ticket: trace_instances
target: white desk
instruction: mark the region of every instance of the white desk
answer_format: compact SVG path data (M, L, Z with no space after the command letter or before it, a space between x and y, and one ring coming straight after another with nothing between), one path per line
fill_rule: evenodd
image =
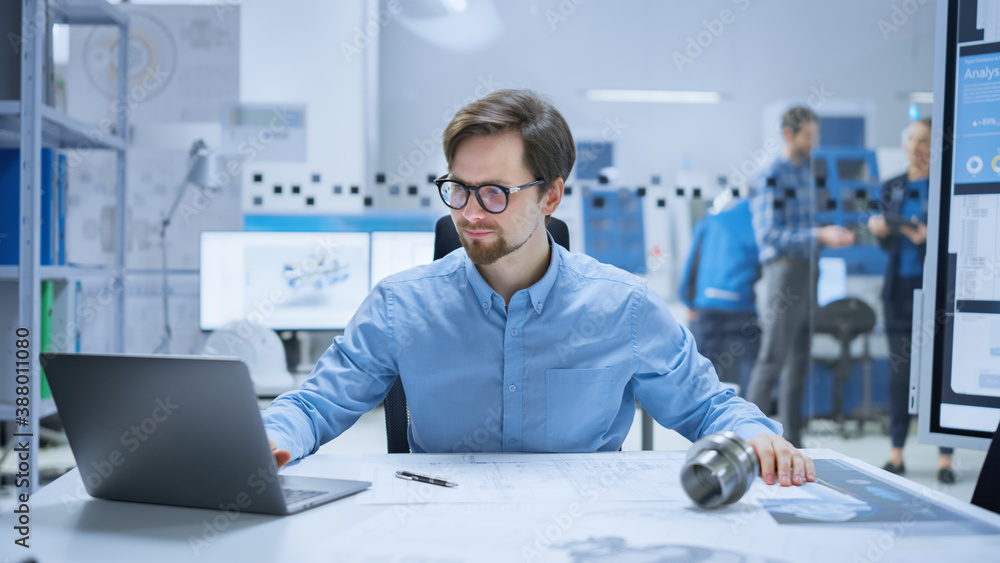
M672 561L669 556L687 554L685 561L994 561L1000 546L1000 516L961 502L827 449L810 451L816 459L840 459L868 473L882 495L894 495L885 482L921 496L934 509L967 518L995 534L937 535L949 526L916 526L913 511L891 521L856 525L780 524L755 501L745 500L715 512L697 509L688 501L605 502L598 498L579 503L524 502L497 504L365 504L370 491L285 518L242 513L232 519L223 512L97 500L88 497L75 469L32 496L30 552L14 545L13 518L9 511L0 518L4 543L0 551L14 563L31 554L39 562L184 561ZM284 473L354 479L360 476L362 456L314 456L286 469ZM659 452L604 453L638 462ZM531 472L530 455L522 455L525 471ZM664 481L677 483L677 475L664 475Z

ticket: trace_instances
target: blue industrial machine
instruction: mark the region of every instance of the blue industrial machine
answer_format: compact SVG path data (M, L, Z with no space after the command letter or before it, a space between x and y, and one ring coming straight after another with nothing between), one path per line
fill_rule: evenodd
M602 262L613 265L636 274L646 274L646 264L642 204L639 192L626 189L615 190L592 190L584 196L583 212L586 254Z
M817 193L817 223L821 225L839 225L854 231L856 244L845 248L835 249L823 248L820 257L841 258L846 262L848 275L884 275L888 257L880 248L875 237L867 228L868 218L877 211L880 192L879 175L875 152L864 148L856 147L819 147L813 153L813 164Z

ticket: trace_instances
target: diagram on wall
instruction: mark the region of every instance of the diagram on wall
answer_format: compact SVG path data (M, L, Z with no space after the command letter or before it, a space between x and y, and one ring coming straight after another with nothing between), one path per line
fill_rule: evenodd
M160 268L162 245L160 239L161 222L181 187L189 164L187 151L173 151L134 149L129 152L127 176L126 245L126 267L143 269ZM114 153L96 151L69 167L67 215L67 261L77 264L112 264L114 248ZM227 184L209 192L188 185L166 232L167 268L191 270L198 268L198 247L200 232L208 230L236 230L242 228L242 214L240 209L241 175L227 176ZM231 160L220 156L220 167L225 167Z
M221 103L238 101L239 95L239 9L218 10L216 6L164 6L123 4L120 9L130 16L128 104L123 108L117 102L118 29L107 26L75 26L70 33L70 61L66 68L68 114L92 123L104 117L113 120L119 111L128 111L131 123L214 122L218 120Z

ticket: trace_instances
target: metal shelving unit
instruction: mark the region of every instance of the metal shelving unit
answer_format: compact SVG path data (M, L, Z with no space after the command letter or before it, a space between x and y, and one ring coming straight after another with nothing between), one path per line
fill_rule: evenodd
M40 280L77 280L106 277L113 272L111 266L57 266L43 265L38 267ZM5 265L0 267L0 281L14 281L19 280L19 270L18 266Z
M41 104L40 111L42 123L42 145L69 147L81 147L97 149L124 150L126 146L125 140L116 133L101 131L98 127L80 122L47 105ZM0 139L18 140L21 136L17 133L21 128L22 110L20 101L0 101Z
M26 424L11 425L15 432L29 434L29 457L28 487L19 488L20 492L32 492L38 489L38 434L40 418L56 412L52 399L41 400L41 375L38 355L40 351L40 284L43 279L79 279L79 274L90 275L100 272L102 268L77 268L62 266L41 266L39 249L41 214L41 150L43 146L72 150L116 150L115 228L115 260L112 269L103 269L107 272L124 272L126 158L128 142L128 112L117 112L113 130L107 132L96 125L82 123L43 103L43 60L45 32L36 22L88 25L111 25L119 28L118 69L118 103L127 108L129 19L115 7L102 0L22 0L21 88L19 101L0 101L0 141L20 146L20 246L19 265L0 267L0 281L17 280L18 315L13 329L24 328L29 329L31 382L29 394L30 409ZM117 291L114 297L116 323L112 341L115 352L122 352L124 340L124 291ZM16 405L0 401L0 420L15 422ZM4 365L0 384L14 388L14 366Z

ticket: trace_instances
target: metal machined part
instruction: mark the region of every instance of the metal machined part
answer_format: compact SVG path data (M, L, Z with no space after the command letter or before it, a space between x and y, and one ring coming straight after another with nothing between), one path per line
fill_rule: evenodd
M759 472L759 463L755 452L749 444L732 432L726 431L707 436L692 444L681 472L681 481L686 494L698 505L705 508L713 508L736 502L748 491Z

